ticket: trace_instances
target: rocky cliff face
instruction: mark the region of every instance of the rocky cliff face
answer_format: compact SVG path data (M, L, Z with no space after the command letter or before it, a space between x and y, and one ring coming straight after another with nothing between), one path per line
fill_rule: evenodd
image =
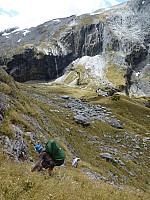
M127 71L125 75L126 77L126 82L131 94L138 95L150 95L149 84L150 61L149 48L150 28L149 14L148 10L150 7L150 1L139 1L141 0L135 1L134 0L128 2L124 7L124 8L117 11L112 11L112 14L107 17L107 23L112 33L107 37L109 42L108 46L111 49L119 52L125 56L125 59L122 61L125 61L127 66ZM112 45L115 40L114 47ZM116 61L116 56L114 58Z
M95 88L101 87L101 83L103 82L103 88L107 87L114 88L122 86L127 89L131 95L142 96L149 96L150 92L149 78L150 68L149 64L150 59L149 50L150 27L149 12L150 4L149 0L142 1L142 0L135 1L131 0L131 1L109 9L110 10L101 10L91 14L87 14L79 16L71 16L67 18L52 20L29 30L18 31L17 29L9 33L1 33L0 40L2 48L1 47L0 65L7 65L7 72L13 76L18 81L23 82L33 80L52 80L61 76L69 65L75 68L74 61L85 56L93 57L99 55L99 63L104 62L103 68L100 64L98 67L102 73L99 73L96 77L96 83L94 87ZM117 82L110 77L112 66L121 73L122 81ZM90 67L96 68L95 63L90 62ZM81 66L85 67L86 64L82 62Z

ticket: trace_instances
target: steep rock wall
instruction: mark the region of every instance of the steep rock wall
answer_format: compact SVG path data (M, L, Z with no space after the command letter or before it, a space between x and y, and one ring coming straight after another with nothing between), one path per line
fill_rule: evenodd
M59 20L53 20L45 23L35 28L29 29L29 33L23 37L19 45L18 38L20 38L13 33L13 37L8 38L6 45L6 50L9 49L9 54L12 56L1 56L0 63L2 65L7 65L7 72L13 76L18 81L23 82L31 80L52 80L60 76L64 73L64 69L72 62L78 58L82 58L84 56L89 56L102 55L107 63L112 63L119 67L123 66L127 69L124 75L126 78L126 85L130 93L133 94L144 95L149 96L149 78L150 58L149 51L150 25L149 12L150 4L149 0L142 1L142 0L134 1L136 0L132 0L128 2L112 8L109 10L99 12L91 15L87 14L79 16L73 16ZM21 46L25 46L21 51L14 51L15 45L18 50ZM132 92L131 87L136 87L137 92ZM0 41L2 45L3 41L1 36ZM25 47L31 42L31 45ZM137 73L141 75L137 77Z

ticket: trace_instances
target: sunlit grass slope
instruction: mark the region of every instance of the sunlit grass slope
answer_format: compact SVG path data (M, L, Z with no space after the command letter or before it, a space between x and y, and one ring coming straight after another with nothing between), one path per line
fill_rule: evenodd
M9 160L3 155L1 153L0 160L1 158L0 170L1 174L0 175L0 200L27 200L32 199L30 200L42 199L49 200L53 199L58 200L82 200L80 199L92 200L148 200L150 193L137 191L127 187L121 188L117 188L116 186L105 183L101 181L93 180L83 173L81 169L82 163L79 166L79 168L74 168L68 163L66 163L66 166L60 167L55 168L55 173L52 177L48 176L47 172L45 170L45 175L35 172L33 173L30 171L31 167L29 164L25 163L21 164L15 163Z
M149 161L149 152L150 146L147 142L147 149L143 147L143 139L149 137L150 112L148 108L143 105L148 100L144 98L130 98L121 94L119 100L115 101L112 97L103 97L92 91L80 89L75 87L71 87L56 85L51 86L44 84L21 84L17 83L9 76L5 74L0 74L0 95L4 94L4 106L6 99L8 105L4 113L0 128L0 135L4 144L4 138L9 137L12 141L15 137L12 125L18 126L22 133L23 137L26 139L30 156L35 160L37 159L34 150L34 143L26 133L36 134L37 138L44 144L44 136L48 139L55 138L59 140L65 150L67 155L66 162L66 166L60 168L56 168L54 177L44 176L40 174L30 172L31 165L24 163L20 164L11 162L1 155L1 193L1 199L85 199L121 199L141 199L148 200L149 180L150 180L149 171L150 164ZM112 114L123 123L124 129L113 128L110 124L94 120L92 121L90 126L84 127L76 123L73 119L73 114L61 98L64 94L76 98L85 98L88 104L98 104L111 110ZM99 155L109 150L112 154L114 149L117 152L116 157L125 163L125 168L102 159ZM81 159L78 170L70 166L73 156L72 150L75 150L78 155ZM96 181L86 175L85 170L101 175L104 179ZM118 179L117 184L123 189L119 189L115 186L104 182L104 180L112 181L112 175ZM135 141L138 138L139 149L135 149L136 145ZM124 157L129 155L137 157L132 159ZM122 177L126 178L124 183ZM133 170L135 174L132 175Z

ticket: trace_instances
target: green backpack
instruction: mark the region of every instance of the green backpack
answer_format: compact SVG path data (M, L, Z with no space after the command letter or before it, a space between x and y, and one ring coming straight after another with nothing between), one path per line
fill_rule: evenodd
M50 140L46 143L45 147L46 149L46 152L50 154L54 160L64 160L66 156L65 152L64 151L60 145L54 140Z

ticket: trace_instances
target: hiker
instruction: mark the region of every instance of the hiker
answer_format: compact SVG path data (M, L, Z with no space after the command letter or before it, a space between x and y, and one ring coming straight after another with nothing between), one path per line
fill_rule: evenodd
M39 158L36 163L32 170L30 171L34 172L35 170L43 172L43 170L42 168L48 169L48 170L50 177L53 173L53 170L55 166L61 166L64 162L66 156L64 151L60 145L54 140L50 140L46 143L45 148L40 145L36 145L35 147L35 151L39 153Z
M72 166L76 167L77 168L78 167L78 163L80 160L81 159L77 157L75 158L74 158L72 162Z

